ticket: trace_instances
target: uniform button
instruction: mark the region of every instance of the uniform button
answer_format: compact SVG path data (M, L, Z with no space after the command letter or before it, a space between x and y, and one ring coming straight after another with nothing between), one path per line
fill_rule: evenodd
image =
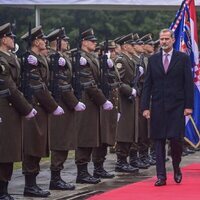
M37 105L40 106L40 103L38 101Z
M117 106L114 108L118 109L118 106Z
M9 103L9 106L12 106L12 103Z

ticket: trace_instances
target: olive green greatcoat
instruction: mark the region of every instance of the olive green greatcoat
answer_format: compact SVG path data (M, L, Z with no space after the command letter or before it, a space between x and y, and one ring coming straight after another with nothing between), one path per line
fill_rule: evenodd
M90 53L84 52L86 51L81 51L81 56L83 57L87 60L87 64L83 66L80 66L80 79L82 84L88 84L82 93L82 96L81 101L86 105L86 109L84 112L78 113L77 117L78 135L78 147L96 147L99 145L100 141L100 106L102 106L106 101L106 99L104 95L100 89L98 89L99 79L100 74L99 73L99 65L98 61L94 55Z
M50 149L53 150L62 150L60 151L68 150L72 150L76 149L77 145L77 134L75 116L75 112L74 108L78 103L78 101L74 94L74 92L71 85L72 77L72 68L71 63L68 57L66 56L62 56L64 57L66 61L66 65L62 67L58 66L59 67L59 71L58 72L63 78L64 79L59 79L58 83L59 87L65 87L69 89L64 89L60 91L60 97L57 101L59 105L63 108L65 113L63 115L59 116L55 116L51 115L50 118ZM51 50L49 56L55 54L53 53L57 53L55 51ZM49 73L51 74L51 79L53 74Z
M138 133L139 141L142 142L146 141L148 137L148 130L147 119L143 117L140 105L141 105L141 99L142 91L144 80L144 76L146 73L146 66L144 62L144 56L140 57L139 57L135 55L133 55L133 60L135 64L140 64L141 68L142 66L144 70L144 74L140 77L139 87L141 91L141 95L138 97L137 96L139 103L138 102L139 109L138 107L139 112L138 119L139 117L138 122L138 131L139 131Z
M23 121L23 128L24 136L23 134L24 144L24 154L39 157L44 157L49 155L49 136L48 121L48 117L49 113L51 113L56 109L58 105L53 98L47 88L46 84L48 76L48 67L45 63L42 57L37 55L33 52L29 52L36 57L37 57L38 61L38 65L36 66L30 66L31 68L30 73L38 77L38 80L31 80L30 83L35 86L42 86L42 88L38 91L34 92L33 97L31 102L34 107L37 111L37 116L27 121Z
M113 104L113 109L110 111L108 111L101 109L100 116L100 127L101 143L111 145L113 146L114 145L116 140L117 122L117 116L120 111L119 104L119 93L118 89L120 85L120 78L118 74L116 66L113 66L113 68L109 68L108 79L108 84L110 85L111 89L110 91L108 100L110 100Z
M128 142L130 143L134 141L135 137L134 113L134 101L132 96L131 95L132 92L131 83L135 75L135 66L133 61L130 57L123 53L116 59L116 65L120 75L121 83L122 81L120 88L119 87L120 92L120 96L121 116L118 124L117 131L117 135L116 140L119 142Z
M18 86L20 74L20 66L18 61L14 54L9 54L0 51L0 78L5 82L0 85L0 90L9 89L11 95L4 98L0 97L0 163L7 162L14 162L22 160L22 121L21 116L26 115L32 110L32 106L27 102L22 93L18 90Z

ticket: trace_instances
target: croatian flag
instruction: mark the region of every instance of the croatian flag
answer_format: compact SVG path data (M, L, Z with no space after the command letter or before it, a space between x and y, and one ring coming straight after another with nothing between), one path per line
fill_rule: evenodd
M200 144L200 132L199 134L200 128L200 66L199 61L198 40L197 29L196 12L194 0L184 0L182 3L180 8L177 13L174 21L170 27L170 29L174 31L176 42L175 40L174 47L175 49L186 53L190 56L191 61L192 65L193 78L194 82L194 108L193 113L191 117L186 117L186 119L185 140L189 143L194 147L198 147Z

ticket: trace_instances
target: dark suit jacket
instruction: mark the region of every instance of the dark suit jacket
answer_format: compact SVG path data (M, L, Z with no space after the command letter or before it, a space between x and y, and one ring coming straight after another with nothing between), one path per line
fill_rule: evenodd
M142 111L150 109L151 111L151 137L155 139L179 137L184 134L185 118L183 114L185 108L193 108L193 92L194 88L191 70L191 65L189 57L185 54L181 52L174 50L172 56L167 73L164 72L164 68L162 62L162 51L150 57L147 68L147 72L143 89L142 101L141 105Z

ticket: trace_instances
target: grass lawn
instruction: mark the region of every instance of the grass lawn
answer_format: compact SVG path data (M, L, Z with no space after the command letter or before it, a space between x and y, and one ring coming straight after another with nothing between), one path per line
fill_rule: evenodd
M22 167L22 162L17 162L15 163L14 164L14 170L19 169L23 168ZM75 156L75 151L69 151L68 158L73 159ZM44 157L46 158L42 158L41 163L41 164L45 162L49 162L50 161L50 157Z

